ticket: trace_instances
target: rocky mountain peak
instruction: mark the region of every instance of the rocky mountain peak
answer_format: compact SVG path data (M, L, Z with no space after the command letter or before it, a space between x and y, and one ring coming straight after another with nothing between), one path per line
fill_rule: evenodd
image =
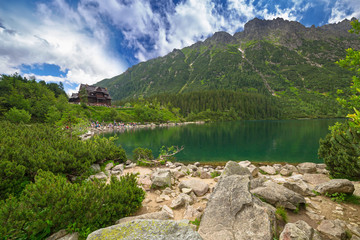
M226 32L222 31L218 32L215 32L213 36L209 38L204 41L205 44L213 43L217 43L230 44L236 41L236 40L233 36Z

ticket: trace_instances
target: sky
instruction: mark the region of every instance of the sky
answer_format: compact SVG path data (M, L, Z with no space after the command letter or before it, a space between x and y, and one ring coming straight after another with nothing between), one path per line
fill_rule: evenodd
M243 30L244 24L255 17L269 20L280 17L287 20L298 21L306 26L321 26L325 24L334 23L347 19L360 18L360 0L175 0L0 0L0 74L12 74L16 72L28 78L34 77L47 82L63 82L67 94L77 92L80 83L87 84L94 84L103 79L113 77L122 73L135 64L157 57L166 55L175 48L180 49L198 41L202 41L217 31L225 31L233 34Z

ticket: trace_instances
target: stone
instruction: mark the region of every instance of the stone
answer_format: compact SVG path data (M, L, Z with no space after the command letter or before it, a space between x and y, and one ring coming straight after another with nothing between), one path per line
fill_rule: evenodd
M354 224L347 224L346 227L354 234L360 237L360 227L358 225Z
M243 161L240 161L238 164L242 167L246 168L250 166L251 164L251 162L247 160Z
M57 240L78 240L79 238L79 233L76 232L68 234L63 237L62 237Z
M182 171L174 171L173 174L173 176L177 179L181 178L185 176L185 173Z
M200 178L203 179L211 179L211 175L207 172L204 171L200 171Z
M161 169L157 169L153 174L151 178L152 182L152 187L154 188L158 188L167 187L171 186L171 175L170 170Z
M292 223L287 223L284 228L284 229L280 235L279 240L310 240L321 239L317 232L309 225L304 221L300 220L296 221L298 222Z
M107 175L103 172L100 172L94 175L91 175L90 178L91 179L97 178L95 179L103 180L107 179Z
M284 176L291 176L294 172L298 172L297 168L294 166L289 164L285 164L287 165L284 165L280 171L280 174Z
M220 179L209 199L201 219L200 226L198 232L204 240L229 240L252 239L273 240L273 229L276 229L275 210L274 208L267 204L262 202L250 193L249 190L250 181L249 176L231 175Z
M310 173L316 173L316 164L311 162L303 162L305 163L301 163L297 165L297 167L299 171L301 174Z
M352 182L346 179L333 179L328 182L323 183L318 185L313 189L321 194L330 193L328 194L338 193L353 194L354 190L355 190L354 186Z
M179 187L180 191L183 188L191 188L196 195L197 196L201 196L205 195L208 191L209 189L209 185L206 183L200 180L196 179L191 179L189 180L185 180L180 182Z
M178 195L179 196L175 198L172 202L170 206L171 208L176 209L186 205L191 204L193 203L193 199L189 195L182 193Z
M139 176L137 180L138 184L142 186L145 190L150 190L152 183L152 182L149 175L141 175L143 176Z
M100 165L98 164L92 164L91 167L92 170L96 172L100 172L101 170Z
M191 171L196 172L198 169L199 168L194 165L190 164L186 167Z
M262 198L267 202L277 207L280 206L293 210L297 209L300 205L301 204L305 204L306 201L305 201L304 197L297 193L283 186L270 181L266 181L263 186L255 189L251 190L252 193Z
M226 164L224 169L221 175L221 177L224 177L234 175L246 175L251 176L251 174L249 170L247 168L243 167L242 167L237 163L233 161L228 161Z
M111 163L106 164L105 169L107 171L109 171L114 165L114 163L110 162Z
M120 219L114 224L119 224L127 222L132 221L139 219L152 219L163 220L167 220L171 218L173 218L173 212L171 215L172 210L170 208L171 212L169 212L163 208L163 210L157 212L153 212L140 215L136 216L126 217Z
M250 184L250 189L255 189L259 187L262 187L266 180L264 177L258 177L260 178L251 179Z
M61 230L53 234L47 238L45 239L48 240L57 240L67 235L68 234L66 230L64 229Z
M125 164L128 165L132 164L132 161L131 160L127 160Z
M307 211L306 214L309 218L315 221L320 221L325 219L325 216L319 215L319 214Z
M170 217L170 218L174 218L174 214L171 208L170 209L167 205L163 205L162 210L163 211L167 212Z
M303 196L315 196L315 194L311 191L309 187L304 181L299 179L300 180L292 181L288 181L283 184L283 186L297 193L298 193Z
M314 185L316 185L330 181L330 179L327 175L321 174L304 174L302 177L303 180L308 183Z
M156 203L160 203L164 201L164 199L160 197L156 197L155 201Z
M200 167L200 162L196 162L193 164L197 167Z
M187 206L183 216L184 219L192 220L191 219L197 218L199 219L201 215L201 212L200 212L192 206L190 205L188 206Z
M253 178L257 177L259 172L259 170L255 165L251 164L251 165L246 168L250 171L250 172Z
M274 167L268 165L266 166L262 166L258 168L266 174L273 175L277 174L276 173L276 171Z
M123 164L119 164L115 166L110 170L115 171L119 171L123 172L124 170L124 165Z
M166 187L162 192L162 194L168 195L172 193L174 191L170 189L172 188Z
M182 188L181 191L186 194L190 194L192 191L192 189L190 188Z
M333 240L342 239L340 240L346 239L346 232L344 227L344 223L340 220L337 219L333 220L323 220L317 228L317 230L327 236L329 239Z
M170 199L171 198L167 195L165 194L161 194L163 195L160 195L160 199L161 198L165 201L169 201Z
M360 240L360 237L356 236L357 235L352 235L352 238L349 240Z
M188 220L175 221L171 220L151 220L141 219L137 220L131 221L101 229L91 233L87 238L87 240L104 240L115 239L138 240L140 239L153 240L202 240L200 236L197 232L193 230Z
M281 168L282 170L282 165L280 164L273 164L273 166L276 172L280 172Z

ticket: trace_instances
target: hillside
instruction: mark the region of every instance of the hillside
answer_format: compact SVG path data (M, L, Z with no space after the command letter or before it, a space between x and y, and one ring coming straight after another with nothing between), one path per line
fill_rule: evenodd
M345 49L351 47L355 49L360 49L360 38L347 32L351 28L350 21L345 20L340 23L308 28L297 22L286 21L280 18L272 20L261 20L256 18L244 25L244 31L236 33L233 36L225 32L218 32L206 40L180 50L176 49L168 55L137 64L118 76L100 81L97 85L107 87L112 97L118 100L136 98L140 96L147 97L164 93L179 94L197 91L216 90L230 90L257 93L270 96L274 95L281 106L291 112L294 107L296 112L307 110L316 115L325 115L328 110L334 115L339 107L334 100L337 88L347 90L353 74L337 66L334 62L345 56ZM320 113L322 108L325 113Z

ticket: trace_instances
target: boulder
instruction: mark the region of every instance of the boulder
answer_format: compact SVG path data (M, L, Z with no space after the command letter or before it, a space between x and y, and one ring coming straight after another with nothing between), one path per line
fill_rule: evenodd
M311 162L303 162L305 163L301 163L297 165L297 167L299 171L301 174L310 173L316 173L316 164Z
M152 187L155 188L161 188L171 186L171 175L170 170L160 169L158 169L158 170L154 172L151 178L152 182Z
M255 189L259 187L262 187L266 180L265 177L258 177L260 178L251 179L250 184L250 189Z
M289 164L285 164L287 165L284 165L280 171L280 174L284 176L290 176L293 174L291 173L298 172L297 168L294 166Z
M185 176L185 173L182 171L174 171L173 174L173 176L177 179L181 178Z
M200 167L200 162L196 162L193 164L197 167Z
M200 170L200 178L203 179L211 179L211 175L207 172L202 170L201 172Z
M103 180L107 179L107 175L103 172L100 172L94 175L91 175L90 178L91 179L97 178L95 179Z
M191 179L189 180L185 180L180 182L179 187L180 191L183 188L191 188L196 195L197 196L201 196L205 195L208 191L209 189L209 185L206 183L200 180L196 179Z
M175 198L172 202L170 206L170 207L174 209L179 208L183 206L188 205L193 203L193 198L188 195L184 193L182 193L178 195L179 196Z
M308 183L314 185L316 185L330 181L330 179L327 175L321 174L304 174L302 177L303 180Z
M303 180L299 179L299 180L292 181L288 181L283 184L283 186L303 196L315 196L315 194L311 191L309 187Z
M220 179L211 196L201 219L200 226L198 231L204 240L229 240L252 239L273 240L273 229L276 229L275 209L269 205L260 201L249 192L250 181L249 176L231 175Z
M349 240L360 240L360 237L356 236L357 235L352 235L352 238Z
M334 220L323 220L317 228L317 230L327 236L329 239L334 240L342 240L346 239L346 236L345 225L343 221L336 219Z
M328 194L339 193L353 194L354 190L355 190L354 186L352 182L346 179L333 179L328 182L323 183L318 185L313 189L321 194L330 193Z
M124 170L124 165L123 164L119 164L117 165L110 170L114 171L118 171L123 172Z
M250 191L254 194L255 194L263 199L267 202L277 207L280 206L293 210L297 209L298 208L300 204L305 204L306 201L305 201L304 197L297 193L281 185L275 183L271 181L266 181L263 186L252 190Z
M200 219L201 215L201 212L194 208L194 207L190 205L188 206L187 206L183 216L184 220L185 219L191 220L196 218Z
M101 170L100 165L98 164L92 164L91 167L92 170L96 172L100 172Z
M281 168L282 170L282 165L280 164L273 164L273 166L276 172L280 172Z
M109 171L114 165L114 163L110 162L111 163L106 164L105 169L107 171Z
M138 240L140 239L153 240L201 240L200 236L197 232L193 230L188 220L175 221L171 220L137 220L131 221L101 229L91 233L87 238L87 240L104 240L115 239Z
M234 175L246 175L251 176L251 175L250 171L246 168L241 166L237 163L233 161L228 161L226 164L224 169L221 175L221 177L229 176Z
M316 231L310 226L305 222L301 220L296 221L298 222L292 223L287 223L284 228L284 229L280 235L279 240L321 240L321 237L320 237L318 232Z
M266 174L273 175L277 174L276 173L276 171L274 167L268 165L266 166L262 166L258 168Z
M152 182L149 175L140 175L137 180L138 184L142 186L145 190L150 190L152 183Z
M79 238L79 233L77 232L73 232L75 233L70 233L58 239L59 240L78 240Z
M254 176L254 178L258 176L259 170L255 165L252 164L247 167L247 168L250 172L252 176L253 178Z

